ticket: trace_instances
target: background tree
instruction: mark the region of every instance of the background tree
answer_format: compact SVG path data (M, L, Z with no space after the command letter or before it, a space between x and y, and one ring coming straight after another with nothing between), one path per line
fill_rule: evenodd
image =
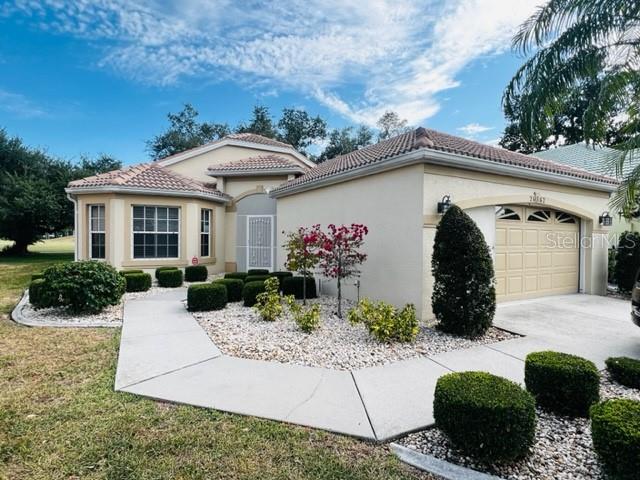
M303 276L303 304L306 305L306 295L307 279L319 262L318 249L319 242L322 237L322 233L320 230L320 225L315 225L309 228L305 227L299 227L298 231L285 233L287 238L284 247L287 253L287 257L285 263L285 268L290 271L297 272Z
M340 155L343 155L359 149L365 146L372 144L374 134L372 130L366 126L362 125L354 132L354 127L347 127L340 129L335 129L330 132L328 144L317 159L318 163L322 162Z
M520 97L513 98L510 102L503 105L503 110L506 118L509 122L499 143L504 148L510 150L528 154L547 149L557 145L573 144L585 141L584 118L590 103L597 95L601 84L598 79L594 78L583 82L569 92L564 100L563 107L548 119L548 124L544 130L547 136L543 137L537 134L533 137L523 134L520 124ZM624 141L626 137L620 130L620 116L622 114L621 107L608 112L606 120L607 129L601 143L608 146L613 146Z
M320 260L319 266L323 274L327 277L337 279L338 301L337 317L342 318L342 294L341 290L342 280L360 275L359 266L366 260L367 255L358 250L364 245L364 236L368 234L368 228L361 224L352 224L348 226L343 225L339 227L329 224L327 233L323 231L318 243L320 249L318 253Z
M147 148L152 158L156 160L193 148L200 146L220 138L230 133L230 130L227 124L212 123L204 122L198 122L198 112L192 105L187 103L184 106L183 110L177 113L170 113L167 115L170 125L166 131L147 142Z
M120 163L107 156L102 156L94 160L85 157L79 165L74 165L69 162L51 157L42 151L26 147L18 137L10 138L4 130L0 130L0 237L15 242L9 251L15 254L26 254L30 245L43 238L46 234L58 232L73 227L73 204L67 199L64 189L69 181L121 167Z
M618 245L615 252L615 257L614 278L620 292L630 292L633 288L636 277L640 269L640 234L636 232L631 232L627 231L621 234Z
M379 130L378 141L385 140L392 137L406 132L410 130L410 128L406 119L401 119L397 113L392 111L386 111L378 120L376 124Z
M241 123L236 129L236 133L252 133L264 136L268 138L276 139L278 137L278 133L269 111L268 107L264 106L256 105L253 109L252 117L248 124Z
M551 0L523 23L513 40L513 47L530 57L516 73L505 90L502 101L505 106L519 105L515 111L521 132L528 142L535 142L535 138L546 138L554 116L563 111L573 91L585 82L597 78L599 86L595 95L589 99L583 118L584 140L605 143L610 119L614 112L622 112L620 130L626 138L615 146L621 153L615 161L618 172L622 172L626 161L636 165L624 180L613 202L614 208L628 217L638 208L638 195L640 191L640 162L636 162L640 143L640 2L625 0Z
M432 260L432 272L434 279L434 287L432 297L432 308L441 329L446 332L467 336L478 336L484 334L492 324L496 306L496 297L494 283L494 271L492 257L483 235L473 220L458 207L454 205L443 216L436 230Z
M285 108L282 112L282 116L277 124L279 129L278 140L290 144L295 149L303 153L311 144L324 139L327 134L327 123L320 116L312 117L305 111L299 109Z

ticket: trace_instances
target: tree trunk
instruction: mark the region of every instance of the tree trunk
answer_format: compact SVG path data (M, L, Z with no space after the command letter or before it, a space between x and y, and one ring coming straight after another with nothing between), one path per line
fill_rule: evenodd
M341 320L342 319L342 315L341 302L342 298L341 291L341 278L339 275L337 279L338 299L338 316Z
M306 306L306 288L307 272L305 269L303 272L303 305Z
M28 254L28 248L29 244L25 242L16 240L13 245L9 248L9 250L12 254L20 256L24 256Z

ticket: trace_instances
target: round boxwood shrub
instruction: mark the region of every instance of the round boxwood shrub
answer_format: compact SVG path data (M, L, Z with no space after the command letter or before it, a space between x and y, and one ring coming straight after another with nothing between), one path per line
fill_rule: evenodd
M619 290L623 292L628 292L632 290L636 277L640 268L640 233L625 231L620 236L618 245L616 249L614 276L616 282Z
M132 270L121 270L119 273L124 276L125 275L133 274L137 274L144 273L144 271L140 269L136 269Z
M162 266L164 267L159 267L155 269L155 276L156 280L159 280L159 273L163 271L174 270L178 270L178 267L172 266Z
M50 290L42 277L38 279L33 280L29 286L29 301L34 308L45 308L54 306L55 302Z
M158 282L159 286L164 287L173 288L180 287L183 282L183 272L178 269L168 269L157 272L158 278Z
M626 357L611 357L605 361L607 369L615 381L623 385L633 388L640 389L640 360L633 359Z
M640 471L640 402L627 399L611 399L593 406L590 411L592 436L594 448L606 471L612 478L627 479L637 479Z
M441 330L458 335L475 337L484 334L492 324L496 306L496 298L494 282L494 270L492 257L483 235L473 220L458 207L454 205L447 210L437 227L435 236L432 260L432 272L434 279L432 299L432 308Z
M444 375L437 380L434 399L434 416L436 424L449 438L454 445L469 455L483 461L492 462L509 462L525 456L533 444L536 420L534 398L517 384L506 379L483 372L461 372Z
M256 304L257 300L257 295L266 291L264 281L254 281L252 282L248 282L244 284L242 292L242 296L244 303L244 307L252 307Z
M243 281L244 281L248 274L247 272L228 272L230 273L225 273L224 278L227 279L239 279Z
M269 275L269 270L265 269L249 269L248 271L248 275L250 276L261 275Z
M533 394L538 404L543 407L563 415L580 416L588 416L589 408L599 400L599 373L594 363L581 357L559 352L544 351L531 353L527 357L525 363L525 382L527 390Z
M200 281L206 281L208 276L208 271L206 266L202 265L198 265L194 266L189 266L185 267L184 276L185 281L193 282Z
M271 277L268 275L248 275L244 280L245 283L253 282L258 281L265 281Z
M150 289L152 284L152 278L150 274L144 273L128 273L124 276L126 284L126 292L139 292L146 291Z
M93 261L78 261L55 265L46 269L44 273L44 280L47 288L56 300L55 304L66 308L73 313L97 313L110 305L118 304L125 290L125 279L115 268L103 262Z
M213 283L221 284L225 286L227 292L228 302L237 302L243 300L242 294L244 283L241 279L231 278L226 278L222 279L214 280Z
M293 276L291 277L285 277L282 282L282 290L284 295L293 295L297 299L303 299L303 287L304 277L300 276ZM317 296L316 283L314 277L307 277L306 282L306 298L309 299L316 298Z
M207 283L188 286L187 299L188 310L193 311L206 311L223 309L227 303L227 290L224 285L217 283Z

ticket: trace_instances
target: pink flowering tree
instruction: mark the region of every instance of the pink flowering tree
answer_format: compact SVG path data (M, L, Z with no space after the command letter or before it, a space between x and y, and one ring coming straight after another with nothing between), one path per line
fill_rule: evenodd
M319 262L318 247L320 240L323 236L319 225L315 225L311 227L299 227L297 231L285 233L287 239L284 245L287 252L287 258L284 266L289 270L296 272L303 276L303 304L306 304L306 294L307 278Z
M368 234L368 229L365 225L359 224L344 225L337 227L330 223L327 232L323 232L319 241L319 266L324 276L337 279L338 299L338 317L342 319L342 312L341 303L342 299L341 286L343 279L360 276L359 266L366 260L367 255L359 251L364 243L364 236Z

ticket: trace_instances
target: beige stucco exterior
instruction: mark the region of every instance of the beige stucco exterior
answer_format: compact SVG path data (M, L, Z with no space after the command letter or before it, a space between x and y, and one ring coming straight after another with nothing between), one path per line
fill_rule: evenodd
M134 195L108 193L98 194L77 195L76 206L76 255L79 260L89 259L89 231L88 218L90 205L105 205L105 261L120 269L154 269L160 266L176 266L183 267L191 264L193 257L197 258L199 264L207 265L211 273L224 271L224 261L219 256L219 252L224 252L224 239L220 232L224 232L225 208L222 203L203 200L164 196ZM178 207L180 212L179 257L174 259L133 259L132 210L133 205ZM205 209L212 209L211 236L211 255L207 257L200 257L200 210Z

